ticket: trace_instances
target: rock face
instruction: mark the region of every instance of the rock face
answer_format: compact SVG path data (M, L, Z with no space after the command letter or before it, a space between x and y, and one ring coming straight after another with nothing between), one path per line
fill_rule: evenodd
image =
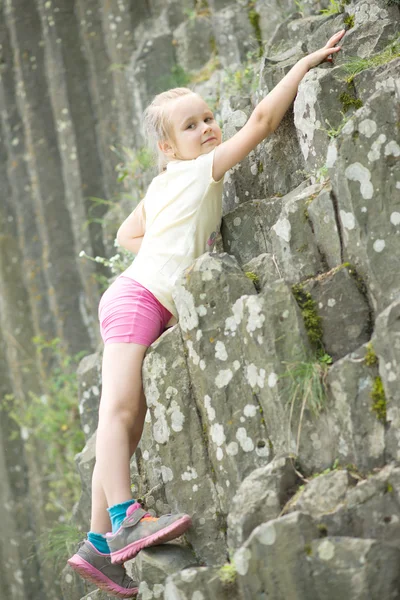
M79 252L112 258L117 224L131 211L155 173L142 159L142 111L157 92L193 81L223 123L225 138L235 134L246 122L255 105L278 83L300 57L319 48L338 29L348 28L333 64L312 69L303 79L295 101L276 132L226 175L221 232L214 252L202 255L181 277L173 291L180 323L167 331L148 349L142 369L148 410L141 443L130 465L134 494L154 513L182 511L192 514L194 526L181 540L142 552L126 568L140 583L140 600L260 599L287 600L387 599L400 597L400 394L400 262L399 5L385 0L353 0L335 9L331 2L299 2L212 0L208 2L65 0L58 2L9 0L0 4L0 139L0 170L3 194L0 210L0 385L2 397L11 394L23 399L42 392L42 380L58 364L56 355L36 353L34 339L60 339L68 353L87 352L79 367L79 413L87 445L76 458L83 492L73 511L73 524L84 534L88 526L97 414L101 391L98 324L99 276L109 275L98 263L79 259ZM39 440L28 440L6 411L0 421L0 499L6 517L0 521L0 597L8 600L105 599L109 596L86 585L67 568L56 579L37 542L46 522L47 490L41 472L46 457ZM137 169L129 179L120 162L120 148L134 148ZM106 201L125 191L131 194L110 208Z

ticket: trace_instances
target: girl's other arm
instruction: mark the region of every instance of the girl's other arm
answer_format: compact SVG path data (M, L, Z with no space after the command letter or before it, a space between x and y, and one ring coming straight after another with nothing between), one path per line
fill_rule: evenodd
M275 131L296 96L299 84L309 69L325 61L331 62L330 55L339 51L341 47L335 47L345 33L344 29L330 38L325 47L300 59L275 87L255 108L248 121L239 132L230 139L216 147L214 156L213 169L213 177L215 181L219 181L227 171L244 158L264 139Z
M116 238L119 245L135 254L138 254L145 232L145 220L146 222L144 207L144 200L142 200L122 224L118 230Z

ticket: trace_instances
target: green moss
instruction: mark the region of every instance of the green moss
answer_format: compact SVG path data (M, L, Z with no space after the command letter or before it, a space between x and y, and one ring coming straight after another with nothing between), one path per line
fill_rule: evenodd
M317 525L317 529L319 530L320 534L321 537L325 537L328 535L328 531L327 526L321 523Z
M388 481L386 487L386 493L393 493L393 488L392 484Z
M264 170L263 163L260 161L258 164L258 173L261 174Z
M371 342L367 344L367 350L364 359L365 364L368 366L372 366L377 364L378 360L377 356L374 350Z
M339 99L342 105L344 113L348 112L351 108L355 108L356 110L362 107L363 105L361 99L356 98L348 93L349 92L342 92L339 97Z
M354 15L347 15L344 19L344 23L348 28L349 29L353 28L355 23L355 19Z
M306 544L304 548L305 553L309 556L313 555L312 554L312 548L310 544Z
M218 576L220 580L223 585L232 585L236 582L237 572L236 568L234 563L227 563L221 567L218 571Z
M347 74L346 82L351 83L354 77L359 73L368 68L374 68L383 65L400 56L400 36L398 36L385 48L382 51L367 58L361 58L356 56L350 57L348 61L341 66ZM399 0L394 0L398 3L399 3Z
M250 8L248 15L250 23L253 28L257 42L259 46L259 55L261 58L262 52L262 33L260 25L260 16L258 12L253 8Z
M255 273L251 271L246 271L248 272L245 272L246 277L248 277L255 285L259 284L259 276Z
M312 345L316 347L321 347L322 343L323 329L322 331L321 317L317 314L316 303L311 297L310 293L306 292L301 284L296 284L292 286L293 294L301 310L304 322L308 337Z
M385 424L387 415L386 408L386 398L381 377L377 376L374 380L374 383L371 392L371 397L373 401L372 409L376 414L379 421Z

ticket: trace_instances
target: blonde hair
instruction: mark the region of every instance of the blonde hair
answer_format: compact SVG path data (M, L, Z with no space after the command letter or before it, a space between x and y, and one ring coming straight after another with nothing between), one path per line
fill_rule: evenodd
M155 96L152 102L144 111L144 125L145 133L149 140L152 148L158 159L158 167L160 172L164 171L168 162L167 158L159 149L157 144L159 141L170 140L174 141L172 126L170 119L170 114L168 110L168 105L173 101L180 97L192 94L199 95L187 87L180 87L170 89Z

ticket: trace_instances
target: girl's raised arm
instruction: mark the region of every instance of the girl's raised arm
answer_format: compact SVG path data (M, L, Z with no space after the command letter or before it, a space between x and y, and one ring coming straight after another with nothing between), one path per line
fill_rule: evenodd
M341 48L335 46L345 34L344 29L330 38L325 47L300 59L279 83L275 87L255 108L249 119L242 129L230 139L216 147L214 156L213 169L213 177L215 181L219 181L229 169L245 158L260 142L274 132L296 96L299 84L308 70L325 61L332 62L331 54L338 52Z

